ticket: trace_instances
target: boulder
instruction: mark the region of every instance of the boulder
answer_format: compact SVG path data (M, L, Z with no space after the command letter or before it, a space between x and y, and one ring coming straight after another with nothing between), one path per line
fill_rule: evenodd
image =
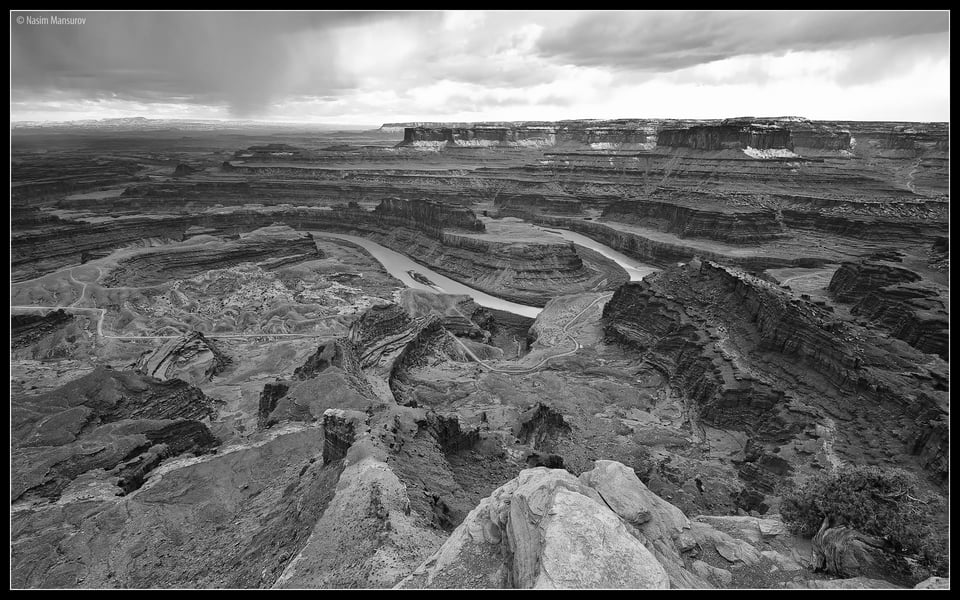
M708 589L713 587L707 580L686 569L680 553L694 548L696 544L694 540L683 538L690 527L690 522L680 510L651 491L640 481L633 470L618 462L602 460L595 462L594 469L581 475L579 480L595 490L606 505L632 526L630 530L654 555L667 572L672 588L693 589Z
M639 527L640 532L649 540L663 539L671 540L685 530L690 529L690 521L679 509L650 491L639 479L633 470L618 462L605 460L595 461L594 469L581 475L580 481L595 489L607 506L627 522Z
M607 588L666 589L670 583L667 572L650 551L630 532L626 523L606 505L597 492L564 470L539 467L522 471L517 478L500 487L480 503L453 532L441 548L398 586L404 588L437 588L492 587L564 589Z
M762 559L762 555L754 546L747 542L733 537L705 523L693 522L691 529L692 536L701 547L712 547L721 556L732 564L751 565L758 563Z
M692 570L698 575L704 579L713 580L720 585L727 586L732 582L732 575L729 570L714 567L701 560L694 560L691 565Z

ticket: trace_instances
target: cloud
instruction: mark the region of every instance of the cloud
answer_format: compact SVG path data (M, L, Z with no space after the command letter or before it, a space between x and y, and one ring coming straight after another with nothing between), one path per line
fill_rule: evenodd
M893 39L933 33L945 34L949 28L949 13L945 11L923 12L875 12L829 11L822 12L756 11L752 12L608 12L587 14L544 33L537 42L537 51L541 56L577 65L592 66L604 65L624 69L666 72L739 56L848 47L867 40Z
M948 12L693 12L453 11L449 12L315 12L311 13L181 12L154 13L82 12L88 22L81 26L32 26L11 24L11 118L62 118L141 115L300 120L347 118L352 122L419 120L514 120L578 118L723 116L719 97L734 115L747 110L731 102L739 95L758 114L813 114L801 107L829 94L837 112L903 106L891 119L944 119L948 113L928 114L927 109L947 106L949 74ZM922 105L908 90L919 86L932 96ZM861 100L872 94L885 100L866 107ZM64 13L13 12L12 21L19 15L68 15Z
M11 90L21 96L59 90L71 90L86 98L113 97L148 102L173 96L198 104L225 104L238 116L255 114L268 103L309 80L309 89L318 95L336 93L355 84L351 73L336 69L337 47L328 41L330 32L340 27L408 18L397 13L245 13L241 12L155 13L104 12L56 13L14 13L14 15L84 15L86 24L73 26L13 25L11 40ZM299 46L291 42L298 34L312 37L310 61L296 54Z

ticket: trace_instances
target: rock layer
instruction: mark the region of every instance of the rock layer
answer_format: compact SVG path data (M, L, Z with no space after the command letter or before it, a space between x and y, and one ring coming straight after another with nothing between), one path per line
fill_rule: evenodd
M162 459L184 453L205 453L220 443L200 420L213 414L213 402L199 390L179 380L162 381L136 373L97 368L91 373L56 390L33 397L13 398L11 402L11 430L13 438L11 501L32 498L57 499L80 477L89 472L111 473L116 484L126 493L139 487L148 472L158 465Z
M231 361L214 343L198 331L182 338L168 341L152 352L146 353L138 359L136 369L146 375L162 380L179 379L195 385L208 381L213 377L223 371Z
M939 430L946 406L945 393L937 382L944 376L945 363L922 358L912 348L885 344L861 327L844 323L819 306L794 297L790 292L737 270L705 261L695 262L683 268L672 269L620 288L603 309L606 335L641 354L647 362L663 374L701 419L719 426L741 428L773 449L806 430L814 434L817 424L828 423L827 416L855 403L877 418L850 426L837 421L838 433L845 443L835 446L853 460L863 460L865 454L882 463L890 459L872 450L870 441L895 422L901 424L897 438L887 437L886 452L917 457L934 480L943 482L943 465L936 457L947 451L933 432ZM774 478L783 476L781 461L749 457L740 474L762 490L765 485L757 477L757 468ZM926 364L916 375L903 373L899 365L906 359L915 367ZM796 383L785 387L782 373L789 372ZM811 372L821 384L807 384ZM894 438L901 444L894 450Z

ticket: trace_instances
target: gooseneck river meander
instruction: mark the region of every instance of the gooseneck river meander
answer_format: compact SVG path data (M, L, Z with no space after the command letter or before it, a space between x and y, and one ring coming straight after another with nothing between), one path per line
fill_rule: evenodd
M495 297L439 274L398 252L391 250L363 237L319 231L311 231L316 236L342 239L355 243L369 252L393 276L409 287L437 293L456 294L465 294L471 296L480 306L509 312L534 319L544 309L512 302ZM631 281L639 280L657 269L628 257L590 238L570 231L558 229L546 229L531 225L531 227L553 234L593 250L614 261L628 273ZM416 280L410 276L409 271L419 272L436 285L431 286Z

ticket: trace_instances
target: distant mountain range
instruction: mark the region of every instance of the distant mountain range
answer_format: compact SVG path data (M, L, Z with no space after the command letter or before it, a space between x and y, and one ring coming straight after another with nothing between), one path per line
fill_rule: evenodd
M71 129L120 131L171 130L259 129L284 130L290 129L305 130L368 130L378 128L373 125L307 123L287 122L274 122L243 120L200 120L178 119L154 119L142 117L129 117L125 118L92 119L67 121L11 121L11 130L36 130Z

